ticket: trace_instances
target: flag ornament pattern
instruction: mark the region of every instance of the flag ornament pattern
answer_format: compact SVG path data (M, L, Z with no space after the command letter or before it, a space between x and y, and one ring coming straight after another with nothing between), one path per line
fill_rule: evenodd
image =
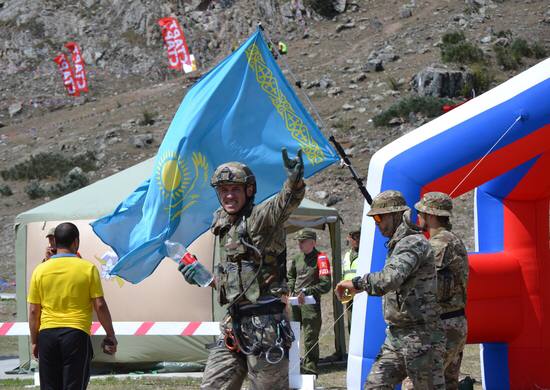
M255 71L257 81L260 85L262 90L268 95L271 101L285 122L286 128L291 132L292 136L299 144L309 161L314 165L320 163L325 160L324 154L309 132L308 128L301 119L295 112L283 93L279 89L277 81L273 74L267 65L257 45L253 44L246 51L249 66Z

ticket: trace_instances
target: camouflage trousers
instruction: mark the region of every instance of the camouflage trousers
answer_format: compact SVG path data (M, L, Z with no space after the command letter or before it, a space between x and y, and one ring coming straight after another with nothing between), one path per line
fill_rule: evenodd
M443 353L445 343L444 334L441 328L441 324L438 322L434 324L404 328L397 328L392 326L386 327L386 338L368 376L365 389L384 389L391 390L409 376L416 390L439 389L445 389L443 374L443 361L434 357Z
M305 374L318 374L319 348L319 336L322 323L322 319L320 306L316 305L303 305L301 306L292 306L292 317L294 321L300 322L304 341L304 352L307 353L304 357L302 365L302 372Z
M447 390L458 390L458 382L464 346L465 346L467 334L467 319L463 316L443 320L442 325L446 338L445 365L444 373Z
M242 335L241 339L246 348L255 344L259 345L257 353L245 354L241 351L230 351L225 344L225 336L227 332L233 330L231 322L227 317L222 323L222 332L215 345L210 351L202 379L201 389L218 390L236 390L241 388L244 380L247 376L250 382L250 389L255 390L269 389L280 390L289 389L289 381L288 372L289 368L288 351L293 340L282 340L283 355L281 360L275 363L267 362L266 351L270 357L269 361L276 361L281 355L277 356L268 352L270 348L276 345L281 338L281 332L278 326L286 326L288 331L292 334L289 323L284 313L276 314L245 317L239 321Z

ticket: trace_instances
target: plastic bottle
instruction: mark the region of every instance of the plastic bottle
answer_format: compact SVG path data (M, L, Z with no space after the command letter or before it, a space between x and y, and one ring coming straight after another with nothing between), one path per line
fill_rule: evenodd
M187 265L192 264L195 270L193 279L200 287L208 287L212 282L214 277L197 259L197 258L187 251L186 247L180 243L168 240L164 242L168 257L179 263L183 263Z

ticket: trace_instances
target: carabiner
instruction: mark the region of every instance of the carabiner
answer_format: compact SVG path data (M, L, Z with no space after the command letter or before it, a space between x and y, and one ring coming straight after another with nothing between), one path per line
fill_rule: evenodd
M224 337L224 342L227 349L233 352L239 352L239 346L235 336L232 330L227 330Z
M276 364L280 362L284 358L285 352L281 345L276 343L276 345L271 347L265 352L266 360L268 363L272 364ZM274 358L272 359L273 354Z

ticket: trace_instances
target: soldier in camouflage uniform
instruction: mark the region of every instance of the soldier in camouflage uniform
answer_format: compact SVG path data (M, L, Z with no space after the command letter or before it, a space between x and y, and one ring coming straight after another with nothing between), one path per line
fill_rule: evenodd
M436 299L436 277L433 250L419 228L410 221L410 211L401 193L392 190L383 192L374 198L368 215L373 217L382 235L388 238L388 253L384 267L381 271L355 277L352 281L341 281L336 288L336 293L340 298L347 288L353 293L365 291L370 295L383 296L384 318L387 324L385 340L367 378L366 389L392 389L409 375L416 389L444 389L443 367L442 362L434 359L434 349L442 346L444 341L440 321L440 309Z
M467 334L467 324L465 313L467 283L469 270L467 252L462 240L451 231L451 225L449 219L452 214L452 199L447 194L439 192L430 192L425 194L415 207L419 214L419 222L421 227L431 235L429 241L434 251L437 274L437 297L442 310L441 318L446 337L446 349L444 357L444 371L447 390L457 390L462 354Z
M299 243L301 253L292 259L288 274L288 287L293 296L297 296L301 305L292 307L293 320L300 322L304 337L304 347L306 354L303 361L302 373L318 375L319 347L319 335L322 323L321 306L321 295L331 291L331 283L330 264L327 255L315 248L317 236L315 232L310 230L302 230L295 236ZM311 294L315 299L317 303L303 305L304 297Z
M221 323L221 334L215 346L211 348L200 389L239 389L247 375L252 389L289 389L288 366L288 351L294 339L281 297L289 293L286 283L285 231L282 225L299 205L304 196L303 165L301 149L293 161L288 158L286 150L283 150L283 159L288 178L279 193L260 205L254 205L254 196L256 192L256 182L253 173L246 165L236 162L222 164L214 172L211 183L217 193L221 207L215 213L211 230L220 242L220 262L217 269L215 283L221 305L228 305L228 314ZM180 269L188 283L193 283L194 267L181 264Z

